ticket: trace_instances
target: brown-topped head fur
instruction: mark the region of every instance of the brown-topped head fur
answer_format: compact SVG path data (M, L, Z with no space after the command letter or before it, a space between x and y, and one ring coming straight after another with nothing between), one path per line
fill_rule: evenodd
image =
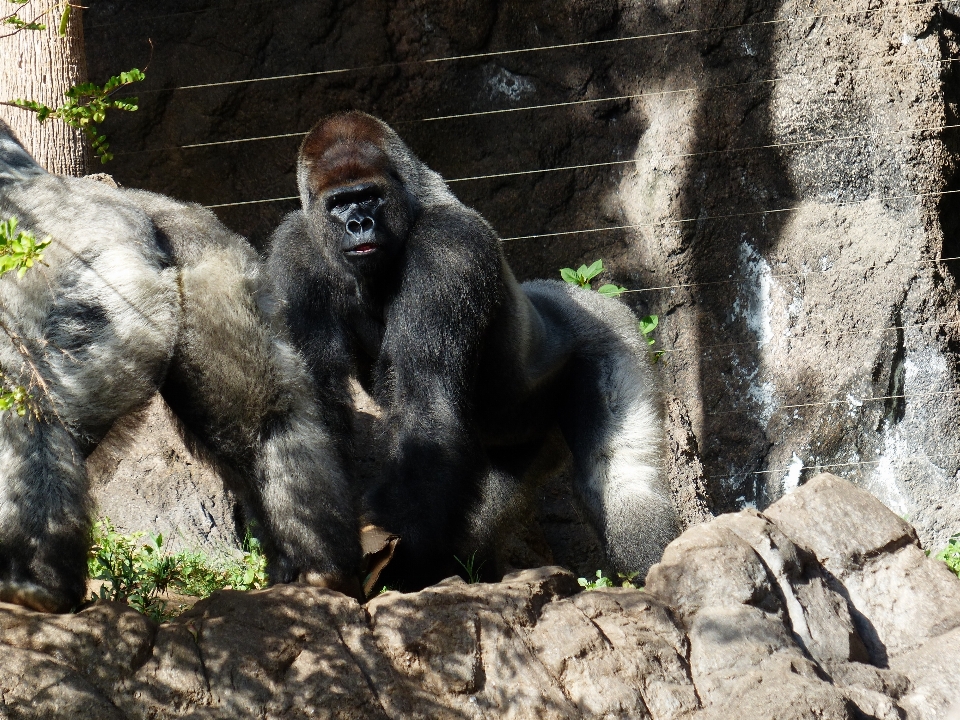
M383 178L393 169L385 149L388 136L384 125L372 117L356 111L330 117L322 121L308 134L301 148L301 161L308 177L308 189L317 196L332 187L340 187Z

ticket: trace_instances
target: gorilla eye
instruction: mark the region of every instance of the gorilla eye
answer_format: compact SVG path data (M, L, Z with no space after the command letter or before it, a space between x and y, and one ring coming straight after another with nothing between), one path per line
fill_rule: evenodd
M346 210L353 206L369 208L381 203L382 195L377 187L365 186L367 187L357 187L338 190L328 197L326 204L328 212Z

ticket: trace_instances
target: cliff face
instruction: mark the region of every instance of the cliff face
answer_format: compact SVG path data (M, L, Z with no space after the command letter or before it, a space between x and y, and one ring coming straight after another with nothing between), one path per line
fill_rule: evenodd
M668 547L663 562L651 569L646 590L606 589L582 593L570 573L556 567L523 571L492 585L467 585L457 577L415 594L385 593L362 606L335 592L290 584L248 594L222 590L172 622L160 626L120 604L97 604L75 615L48 616L0 603L0 718L345 718L630 718L636 720L814 720L946 720L960 675L960 580L918 547L913 529L869 494L825 473L761 513L743 510L692 528Z
M960 261L936 262L960 254L960 203L956 175L958 22L950 4L877 2L556 2L427 0L240 4L140 2L98 2L85 14L91 78L145 63L155 45L138 112L106 124L118 157L111 169L120 182L212 205L295 196L294 161L300 137L322 114L354 107L391 121L423 160L452 180L455 192L494 223L518 277L556 277L558 268L603 258L610 271L604 278L637 290L624 297L640 314L659 314L658 346L668 350L659 369L669 398L671 474L687 520L752 505L762 509L824 467L872 491L898 514L909 518L926 544L939 547L960 525L960 402L956 351L960 342L955 284ZM297 204L291 200L218 208L225 222L261 243L283 214ZM201 147L185 146L267 136L282 137ZM564 509L556 528L576 517ZM286 79L220 84L278 76Z

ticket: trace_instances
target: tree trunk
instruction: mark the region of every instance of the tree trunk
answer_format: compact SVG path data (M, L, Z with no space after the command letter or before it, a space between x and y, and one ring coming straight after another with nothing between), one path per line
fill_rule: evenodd
M55 108L63 104L65 92L74 85L86 81L87 76L83 37L82 12L79 7L72 7L66 37L59 37L58 30L64 5L60 0L33 0L24 6L18 16L28 22L35 18L48 27L41 31L22 30L11 35L13 26L0 25L0 101L19 99L34 100ZM87 173L89 160L89 144L82 132L56 119L49 119L40 125L34 113L0 104L0 118L6 121L26 148L42 166L52 173L80 176ZM1 12L5 16L8 10L4 7Z

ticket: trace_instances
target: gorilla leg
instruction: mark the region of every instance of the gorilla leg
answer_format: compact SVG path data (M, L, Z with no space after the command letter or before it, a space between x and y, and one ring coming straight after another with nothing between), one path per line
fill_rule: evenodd
M138 245L137 238L153 238L149 225L127 225L107 208L79 209L79 228L99 241L92 247L70 233L70 223L64 222L45 258L50 267L37 267L20 280L8 276L0 280L0 364L12 384L30 387L37 416L18 417L10 413L0 416L0 598L40 610L65 611L81 602L84 593L91 510L84 458L118 418L150 399L168 365L179 320L174 276L163 264L163 258ZM58 179L47 178L30 195L31 201L64 197ZM29 218L29 209L14 206L13 213ZM76 198L87 189L77 180ZM59 219L51 212L51 225Z
M524 284L525 291L540 302L549 301L567 317L567 331L576 338L576 350L568 368L563 391L565 402L561 411L561 428L574 457L575 488L591 513L612 564L622 572L638 571L643 577L651 565L659 560L665 547L679 533L679 523L662 467L662 432L656 382L647 352L636 328L636 320L625 305L556 281Z
M265 324L263 309L270 301L261 290L260 266L251 247L227 230L208 211L144 193L133 194L169 239L180 270L182 322L176 350L162 393L187 428L204 444L264 531L272 582L305 581L359 594L359 535L351 493L333 443L317 414L312 384L296 353Z
M82 600L86 584L86 557L90 533L90 504L84 458L70 434L62 425L38 422L29 417L21 418L8 413L0 418L0 601L12 602L42 611L61 612L69 610Z

